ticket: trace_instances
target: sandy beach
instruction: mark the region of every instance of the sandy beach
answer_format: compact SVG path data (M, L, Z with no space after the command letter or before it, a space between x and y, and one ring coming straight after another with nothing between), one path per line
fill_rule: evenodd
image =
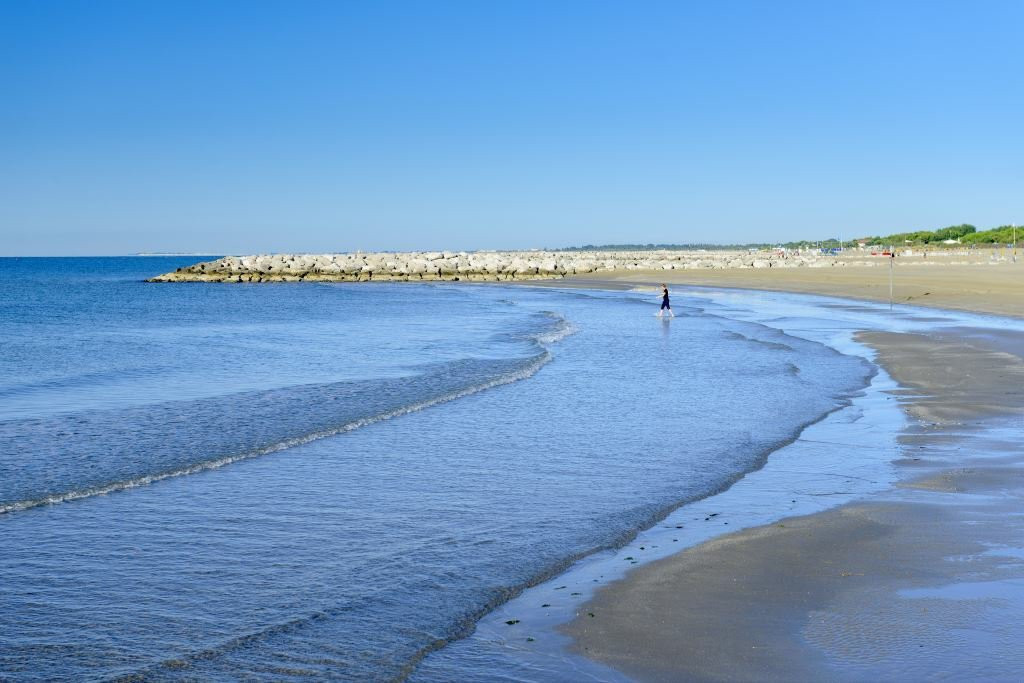
M1024 336L965 328L927 335L864 331L857 338L877 351L877 362L904 388L894 393L909 418L895 463L901 482L894 488L821 513L797 517L719 537L634 570L624 579L602 588L567 629L578 652L643 681L696 680L919 680L931 678L1018 680L1024 673L1020 625L1024 616L1024 448L1002 434L1003 427L1019 428L1024 417ZM900 299L914 303L1021 317L1021 266L932 267L898 275ZM648 273L604 280L604 285L644 285L659 282L804 292L873 300L888 300L888 283L881 270L848 268L838 271Z
M889 273L884 261L875 267L851 266L826 268L714 269L598 273L572 277L564 283L589 284L593 286L655 285L659 283L736 288L806 293L880 302L889 302ZM927 266L921 259L898 258L894 264L893 283L893 300L895 304L935 307L1024 318L1024 261L961 264L945 263L933 254Z

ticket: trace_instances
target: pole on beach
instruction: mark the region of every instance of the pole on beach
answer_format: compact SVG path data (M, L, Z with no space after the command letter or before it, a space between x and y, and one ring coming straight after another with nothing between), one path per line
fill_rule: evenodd
M1016 242L1016 223L1012 224L1013 236L1013 253L1012 262L1016 262L1017 247Z
M893 247L890 247L889 274L889 294L890 312L893 307L893 277L895 253Z

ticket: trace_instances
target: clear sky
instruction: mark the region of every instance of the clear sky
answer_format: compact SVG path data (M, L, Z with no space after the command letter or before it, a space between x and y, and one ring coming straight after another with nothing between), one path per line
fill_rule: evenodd
M0 0L0 255L131 253L141 251L215 252L518 248L616 242L742 242L878 234L970 222L982 228L1024 220L1024 1L1004 2L607 2L411 0L407 2L22 1Z

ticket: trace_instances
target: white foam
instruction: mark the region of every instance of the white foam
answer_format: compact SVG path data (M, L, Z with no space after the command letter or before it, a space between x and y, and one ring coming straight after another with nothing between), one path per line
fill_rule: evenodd
M44 505L53 505L148 485L165 479L193 474L222 467L241 461L281 451L320 439L352 431L359 428L418 411L492 388L530 378L551 360L551 353L545 349L526 366L518 370L501 375L485 382L443 395L420 401L383 413L354 420L339 427L315 432L304 436L285 440L273 445L239 454L217 458L172 470L88 488L0 505L0 514L24 510Z

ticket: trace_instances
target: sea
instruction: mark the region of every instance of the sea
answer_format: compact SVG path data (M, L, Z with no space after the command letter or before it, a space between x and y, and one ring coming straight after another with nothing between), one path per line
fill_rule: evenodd
M0 679L16 681L93 680L573 680L571 656L557 660L569 668L523 669L508 650L468 647L482 619L590 557L622 547L673 513L728 490L809 429L827 422L869 394L880 373L868 355L847 348L863 312L771 296L683 289L673 292L674 319L657 319L661 292L453 283L148 284L144 279L201 260L195 257L0 258Z

